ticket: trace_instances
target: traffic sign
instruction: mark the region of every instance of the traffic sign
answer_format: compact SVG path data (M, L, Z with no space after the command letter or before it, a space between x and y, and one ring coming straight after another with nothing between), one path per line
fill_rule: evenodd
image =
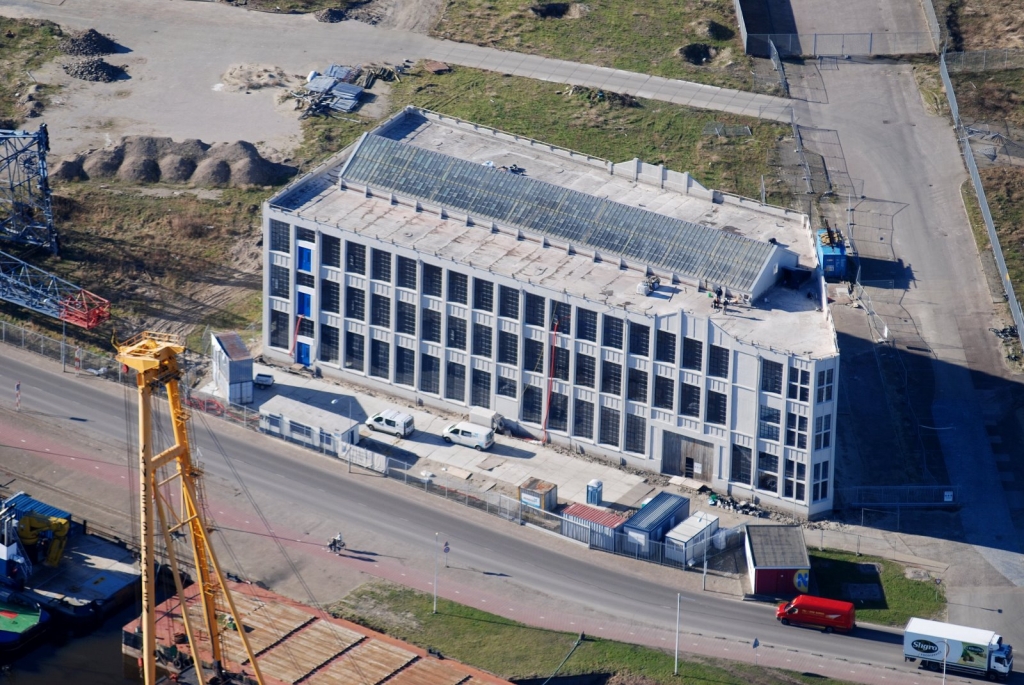
M450 551L450 547L448 542L446 540L443 547L443 552L447 555Z

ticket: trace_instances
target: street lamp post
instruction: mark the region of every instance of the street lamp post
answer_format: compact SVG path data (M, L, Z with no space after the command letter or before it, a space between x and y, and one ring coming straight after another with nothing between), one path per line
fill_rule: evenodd
M433 614L437 614L437 592L438 570L438 549L439 533L435 533L434 575L433 592L434 590L433 605Z
M943 685L947 684L946 683L946 665L948 660L949 652L949 647L947 639L943 639L944 644L945 648L943 662L943 668L942 681Z
M678 675L679 650L679 636L680 622L681 600L681 593L677 593L677 611L676 620L675 643L674 674L674 675Z

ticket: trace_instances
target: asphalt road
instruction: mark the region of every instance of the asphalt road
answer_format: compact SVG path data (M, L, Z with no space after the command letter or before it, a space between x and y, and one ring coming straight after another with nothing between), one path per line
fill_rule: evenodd
M264 510L273 529L286 528L300 518L341 522L348 538L363 547L398 548L429 560L428 542L438 530L458 543L460 564L507 574L492 581L494 592L507 592L512 584L523 594L553 597L572 606L630 622L670 629L674 625L677 570L661 569L655 574L634 571L626 560L610 569L607 555L557 544L539 531L526 531L481 513L465 510L449 511L442 501L433 506L395 482L367 487L366 480L346 475L338 463L214 419L194 422L193 443L211 477L233 480L241 472L245 488ZM101 441L116 455L125 455L126 414L134 420L134 391L123 392L117 385L90 377L76 378L52 363L7 350L0 358L0 388L12 388L15 381L22 382L22 412L30 412L60 432ZM899 658L899 632L862 627L852 636L824 636L816 631L777 625L770 607L684 591L685 630L739 639L758 637L763 644L910 670ZM280 520L274 512L288 510L290 520ZM10 398L3 398L2 405L11 406ZM222 505L214 499L211 510ZM223 454L232 455L230 466Z

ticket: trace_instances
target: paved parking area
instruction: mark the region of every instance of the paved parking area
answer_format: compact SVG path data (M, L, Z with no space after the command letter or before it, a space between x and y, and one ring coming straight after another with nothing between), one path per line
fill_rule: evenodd
M405 439L361 428L364 444L374 441L372 449L403 460L412 460L410 470L418 475L422 472L433 473L437 481L453 488L480 491L496 489L515 496L519 485L531 477L557 484L559 499L586 503L586 484L595 479L603 481L604 506L614 503L632 507L654 490L654 486L645 486L643 477L624 472L611 465L572 457L564 452L536 441L496 435L496 443L490 450L480 451L459 445L445 443L441 437L444 427L468 417L461 415L406 405L402 400L363 391L354 386L339 384L255 363L253 373L269 373L275 376L275 384L270 390L254 390L253 411L273 396L282 396L361 422L378 411L396 407L414 416L417 432ZM207 386L204 391L214 393L215 387Z

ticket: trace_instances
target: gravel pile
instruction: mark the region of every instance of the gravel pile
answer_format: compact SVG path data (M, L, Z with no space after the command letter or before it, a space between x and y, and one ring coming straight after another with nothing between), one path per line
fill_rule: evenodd
M340 9L335 9L322 9L315 12L314 16L318 22L329 23L337 23L343 21L345 18L345 12Z
M64 71L72 77L88 81L99 82L112 82L125 74L125 67L112 65L100 58L90 57L61 64Z
M117 46L114 41L93 29L89 29L84 31L68 33L58 44L58 48L66 54L74 56L93 56L113 54L116 50Z

